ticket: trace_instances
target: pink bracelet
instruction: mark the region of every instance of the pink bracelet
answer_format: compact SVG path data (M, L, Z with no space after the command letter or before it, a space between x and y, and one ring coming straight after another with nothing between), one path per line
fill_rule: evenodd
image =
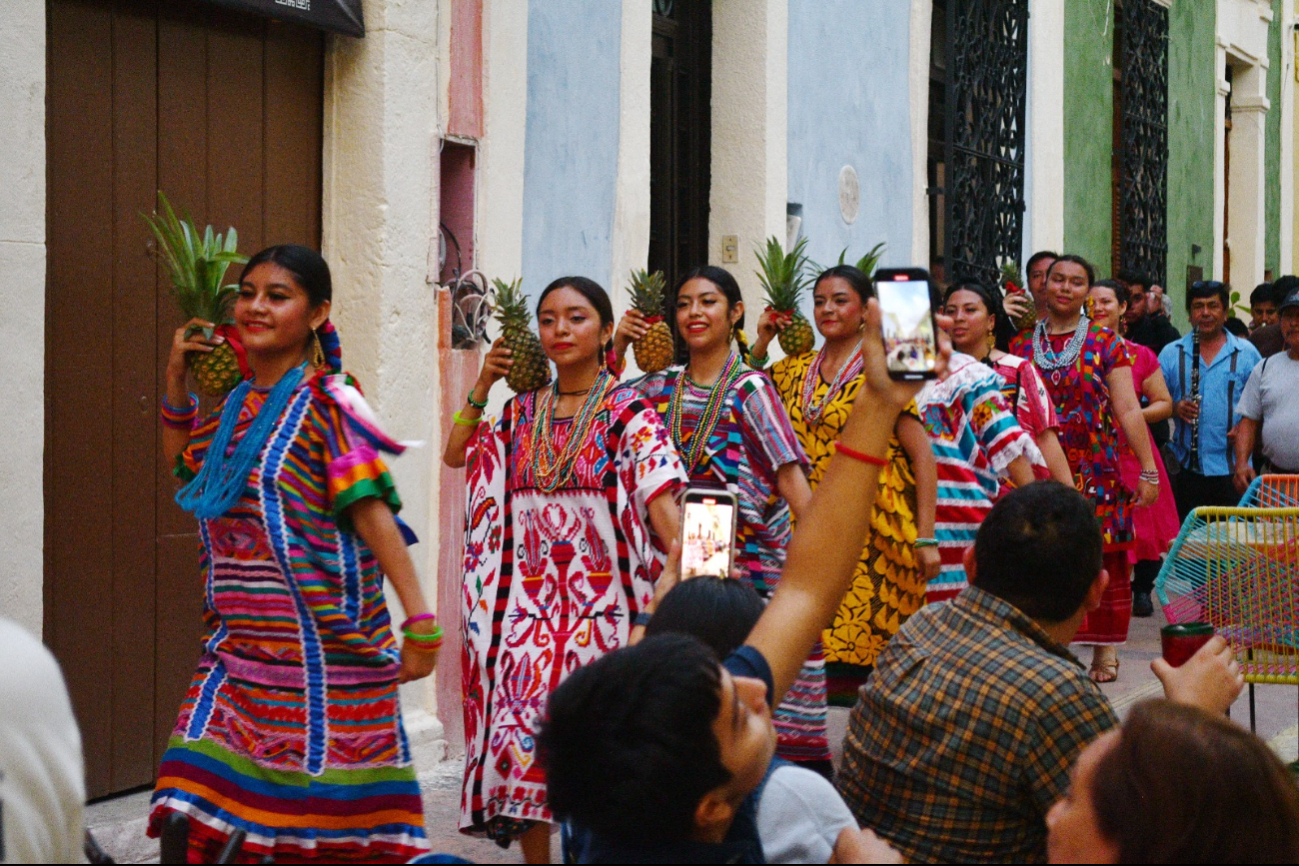
M415 623L428 620L432 620L436 621L436 615L432 613L424 613L409 617L400 625L400 630L404 632L409 626Z

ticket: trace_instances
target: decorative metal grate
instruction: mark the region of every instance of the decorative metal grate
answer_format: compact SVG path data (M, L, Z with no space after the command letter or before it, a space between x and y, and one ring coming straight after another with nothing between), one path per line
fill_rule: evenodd
M1025 119L1026 93L1028 0L947 0L946 178L944 182L947 279L976 278L990 285L1000 285L1000 264L1021 260L1024 201Z
M1121 16L1122 118L1120 202L1118 250L1120 267L1144 272L1161 285L1167 285L1166 263L1167 257L1168 59L1168 10L1152 0L1124 0L1115 13Z

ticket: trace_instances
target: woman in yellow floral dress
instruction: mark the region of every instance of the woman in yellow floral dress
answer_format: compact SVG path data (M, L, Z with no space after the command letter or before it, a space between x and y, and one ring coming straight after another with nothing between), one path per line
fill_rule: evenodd
M913 403L898 420L888 454L889 465L881 470L870 535L865 544L852 587L824 638L830 703L850 704L886 643L924 602L926 582L939 571L939 554L934 537L937 468L927 436ZM862 382L860 344L865 302L873 293L869 278L854 266L840 265L821 273L814 286L815 321L826 342L820 351L781 359L770 371L811 466L810 483L816 489ZM763 315L750 359L754 366L764 365L767 346L784 322L780 315L770 310Z

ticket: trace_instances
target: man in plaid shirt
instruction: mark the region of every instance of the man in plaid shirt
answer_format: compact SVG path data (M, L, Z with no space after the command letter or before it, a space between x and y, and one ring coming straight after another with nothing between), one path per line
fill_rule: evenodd
M1067 790L1070 769L1084 746L1119 723L1107 700L1067 648L1087 612L1097 606L1109 579L1101 566L1102 544L1092 505L1069 486L1044 481L1014 491L993 507L965 561L972 586L950 602L927 606L910 619L884 650L852 713L838 785L861 825L872 829L913 862L1045 862L1046 813ZM1182 668L1172 669L1160 658L1153 666L1169 698L1224 712L1243 685L1225 642L1219 636Z

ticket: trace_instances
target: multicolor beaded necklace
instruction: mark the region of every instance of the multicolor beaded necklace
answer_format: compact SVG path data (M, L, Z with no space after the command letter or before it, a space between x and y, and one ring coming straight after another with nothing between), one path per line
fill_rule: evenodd
M706 446L720 420L725 405L735 382L744 371L739 354L731 352L719 376L709 390L708 398L687 446L684 441L685 435L682 429L684 396L690 384L687 370L681 370L667 413L667 425L686 465L687 476L693 475L701 460Z
M815 398L815 393L821 380L821 370L826 351L824 347L816 355L805 374L802 391L803 418L810 426L819 424L825 407L858 375L862 373L864 365L861 352L858 348L839 371L823 398L819 402Z
M552 434L555 407L559 396L558 380L540 392L537 398L530 443L530 462L533 478L538 489L548 494L569 482L575 470L577 453L585 446L592 425L608 393L616 383L616 378L603 364L578 412L573 418L567 439L559 454L555 452Z

